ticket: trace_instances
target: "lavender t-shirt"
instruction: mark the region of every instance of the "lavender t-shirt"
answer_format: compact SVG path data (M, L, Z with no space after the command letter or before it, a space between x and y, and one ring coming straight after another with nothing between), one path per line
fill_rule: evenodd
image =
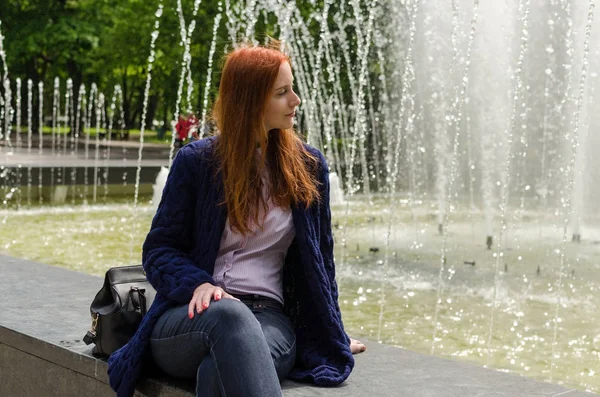
M295 235L291 209L276 206L269 197L267 173L262 176L263 182L263 196L268 207L262 230L252 222L251 227L252 233L244 236L232 229L228 218L223 232L219 250L214 268L213 278L216 283L228 293L237 294L256 294L272 298L284 304L283 296L282 275L284 259L288 249ZM259 205L259 219L263 218L266 211Z

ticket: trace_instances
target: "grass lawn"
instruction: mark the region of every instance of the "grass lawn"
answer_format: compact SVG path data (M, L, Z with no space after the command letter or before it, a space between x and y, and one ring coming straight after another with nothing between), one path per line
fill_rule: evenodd
M167 145L171 144L171 135L170 130L166 132L162 139L159 139L156 130L152 130L146 129L144 132L144 142L153 143L161 143ZM90 128L85 128L83 132L89 134L91 139L95 139L98 131L101 135L102 140L107 129L103 128L96 129L94 126ZM129 130L124 130L124 132L129 134L127 140L134 141L139 140L140 130L136 129L131 129ZM41 131L45 135L52 135L52 127L44 126ZM63 135L67 134L70 128L64 127L60 127L56 129L59 134ZM27 134L27 126L21 126L19 129L22 134ZM113 129L113 134L118 133L119 129ZM86 137L83 133L79 138ZM37 135L37 131L34 131L33 135ZM13 133L15 132L15 128L13 126ZM112 138L116 140L120 138Z

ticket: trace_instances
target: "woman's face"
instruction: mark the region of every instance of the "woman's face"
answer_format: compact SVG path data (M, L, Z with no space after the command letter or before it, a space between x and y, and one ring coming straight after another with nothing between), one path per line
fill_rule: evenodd
M274 87L267 100L265 111L265 128L267 132L274 129L288 129L293 127L296 107L301 103L300 99L293 90L293 76L289 62L283 62L280 67L278 75L275 82Z

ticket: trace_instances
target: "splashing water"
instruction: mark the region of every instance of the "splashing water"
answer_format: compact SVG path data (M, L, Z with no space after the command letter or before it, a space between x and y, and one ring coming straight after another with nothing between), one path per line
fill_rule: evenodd
M297 86L303 100L295 125L328 158L332 190L337 176L344 200L332 204L340 303L349 332L425 352L468 359L486 365L598 391L598 377L583 368L591 364L595 347L600 346L595 319L600 282L593 270L598 258L593 246L600 238L595 200L600 193L593 182L597 163L591 155L599 142L588 126L595 125L594 80L587 74L600 54L588 53L596 38L580 26L592 27L593 2L582 24L583 11L575 4L554 0L546 4L483 3L457 0L440 7L414 1L390 3L369 0L335 3L329 0L301 12L294 2L225 0L215 17L203 92L194 91L190 46L201 1L195 0L192 13L185 13L179 1L177 11L183 53L174 117L199 102L203 123L210 107L213 61L222 24L233 46L242 35L255 44L262 25L275 21L274 35L282 39L292 59ZM107 198L111 131L124 128L122 90L116 85L110 97L93 85L81 86L77 102L70 79L65 86L55 81L52 105L46 108L52 119L52 144L43 146L41 128L38 154L66 157L77 158L79 134L85 133L85 156L95 173L76 194L76 168L71 168L72 199L89 196L96 203L102 181ZM85 204L84 209L50 207L11 210L20 206L19 168L0 170L4 200L1 218L14 229L27 217L50 217L51 211L83 212L82 230L56 231L57 235L82 234L104 227L93 218L115 210L118 234L127 236L132 257L143 237L136 226L151 219L152 209L139 201L141 161L155 43L166 35L158 30L163 8L159 6L151 39L133 206ZM34 147L36 110L40 126L44 125L43 83L27 81L27 117L20 112L20 82L14 91L3 90L0 118L3 149L18 152L20 135L11 134L11 127L26 118L28 153ZM582 244L566 244L565 229L577 234L586 226ZM35 169L27 169L27 196L30 207ZM51 184L65 183L65 168L56 168ZM17 250L20 237L9 236L4 245ZM0 37L0 51L3 61L2 88L8 75ZM92 129L96 131L94 157L88 153ZM53 238L48 232L38 239L48 242ZM63 103L57 93L66 88ZM581 61L582 76L574 74ZM131 220L131 232L122 231ZM70 126L71 136L60 133ZM121 215L132 208L131 218ZM35 102L34 83L40 99Z

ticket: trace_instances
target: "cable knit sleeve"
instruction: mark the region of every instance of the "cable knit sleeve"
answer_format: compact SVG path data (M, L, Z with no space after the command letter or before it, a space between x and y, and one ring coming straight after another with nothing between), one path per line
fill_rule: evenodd
M171 167L159 206L152 222L152 226L143 245L142 261L148 280L159 293L172 301L182 304L189 302L196 287L205 282L214 283L212 277L192 260L190 255L194 239L194 231L195 211L203 204L199 202L198 192L200 183L208 172L196 158L200 153L193 151L188 145L179 151Z
M319 216L320 214L319 225L320 229L319 232L320 238L319 244L321 253L330 284L330 291L338 320L341 324L341 314L338 301L338 289L335 277L335 272L334 255L333 250L334 246L331 223L330 194L329 169L325 157L318 151L320 165L319 176L321 199L319 203Z

